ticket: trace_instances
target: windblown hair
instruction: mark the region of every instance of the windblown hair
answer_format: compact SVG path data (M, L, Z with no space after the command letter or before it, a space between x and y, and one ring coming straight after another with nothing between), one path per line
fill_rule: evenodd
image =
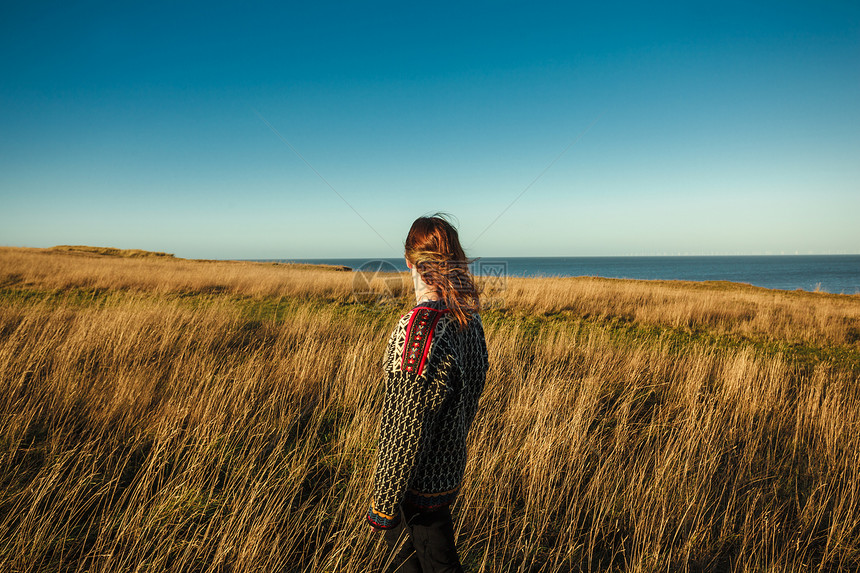
M480 300L473 276L470 272L468 266L472 261L468 260L460 243L457 231L440 213L427 217L421 217L415 220L410 229L405 242L405 256L414 266L426 284L437 291L444 300L458 322L461 328L465 327L472 315L480 312Z

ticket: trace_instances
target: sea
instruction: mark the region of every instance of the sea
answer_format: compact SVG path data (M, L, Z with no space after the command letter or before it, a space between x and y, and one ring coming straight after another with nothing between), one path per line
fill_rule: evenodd
M554 257L485 257L477 259L471 266L472 272L481 275L503 277L549 277L588 276L614 278L698 281L729 281L772 289L818 291L837 294L860 294L860 255L782 255L742 256L628 256ZM402 257L384 258L267 259L266 262L292 262L341 265L354 269L404 271L408 270Z

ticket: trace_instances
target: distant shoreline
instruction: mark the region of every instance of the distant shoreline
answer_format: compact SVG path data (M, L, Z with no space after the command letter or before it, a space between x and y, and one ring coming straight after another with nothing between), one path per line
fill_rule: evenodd
M822 291L835 294L860 294L860 255L683 255L679 256L588 256L566 257L479 257L472 264L472 271L475 275L514 277L559 277L592 276L608 278L645 280L725 281L782 290ZM403 257L383 258L250 259L251 262L330 265L335 264L358 270L407 272Z
M488 279L594 277L600 278L657 281L680 281L700 283L723 282L777 290L821 292L846 295L860 295L860 255L688 255L666 256L488 257L472 259L471 269L474 274ZM242 264L284 265L296 269L314 269L338 272L354 271L408 273L403 257L375 258L234 259L184 259L168 253L106 247L64 246L44 248L2 247L3 250L61 254L77 258L192 261L203 263L235 262Z

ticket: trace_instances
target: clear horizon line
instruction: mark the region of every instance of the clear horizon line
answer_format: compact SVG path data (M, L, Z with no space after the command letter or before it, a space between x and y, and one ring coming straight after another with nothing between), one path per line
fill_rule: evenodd
M623 258L656 257L668 258L679 257L759 257L763 256L778 257L809 256L859 256L860 252L809 252L781 253L765 252L763 253L670 253L636 254L588 255L486 255L467 258L480 260L499 259L555 258ZM386 260L399 259L403 257L379 256L332 256L312 257L305 256L301 257L276 257L254 258L227 258L219 260L264 261L291 261L328 260Z

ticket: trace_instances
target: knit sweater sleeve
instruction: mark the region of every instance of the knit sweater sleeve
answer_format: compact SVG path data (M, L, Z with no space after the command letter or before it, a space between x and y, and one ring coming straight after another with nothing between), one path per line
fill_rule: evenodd
M437 310L418 307L403 317L390 338L385 360L386 376L385 398L381 417L379 447L374 483L374 499L366 517L373 527L384 529L395 527L400 519L398 506L405 494L412 471L416 464L424 440L431 431L439 408L450 391L449 381L455 364L444 324L439 324L443 313Z

